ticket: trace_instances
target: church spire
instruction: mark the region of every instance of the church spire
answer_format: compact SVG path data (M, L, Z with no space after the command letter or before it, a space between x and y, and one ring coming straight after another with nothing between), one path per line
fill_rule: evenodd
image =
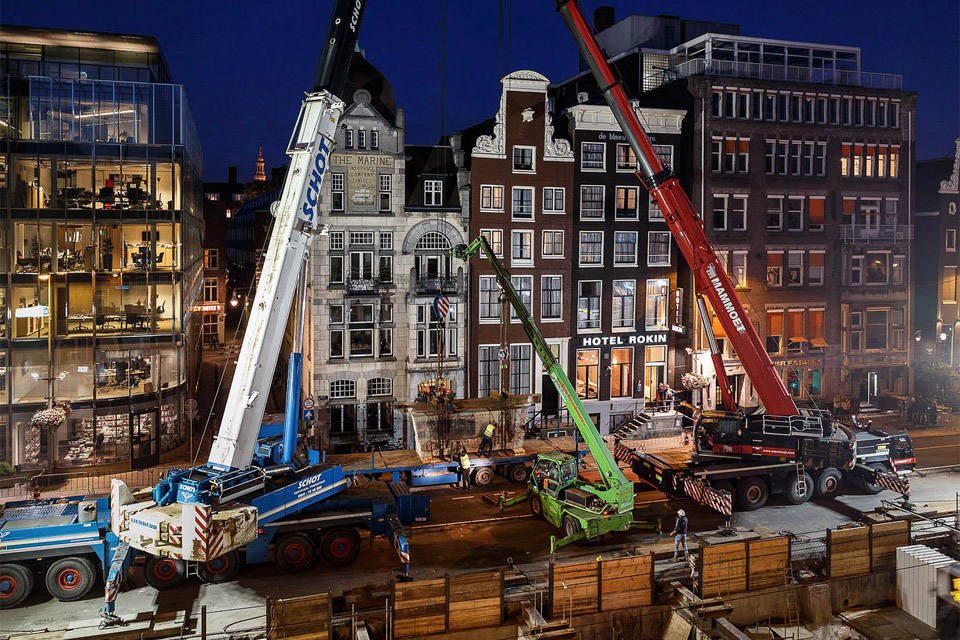
M259 148L255 171L253 178L254 181L266 181L265 167L265 163L262 150L262 144Z

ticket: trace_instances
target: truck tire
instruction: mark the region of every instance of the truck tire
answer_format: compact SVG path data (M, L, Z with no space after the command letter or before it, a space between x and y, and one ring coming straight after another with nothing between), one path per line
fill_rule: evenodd
M880 493L883 489L883 487L874 483L865 477L861 476L861 487L866 493L874 495ZM883 472L889 471L889 469L884 465L880 463L873 463L868 466L872 469Z
M768 498L769 490L766 483L763 479L756 477L749 477L741 480L738 484L737 496L739 505L746 511L751 511L756 510L764 506Z
M360 537L355 529L346 527L332 529L324 534L321 543L321 553L325 561L333 566L346 566L352 563L360 553Z
M238 574L240 567L240 563L239 554L234 550L199 565L198 570L199 577L203 582L216 584L232 580Z
M174 588L182 584L186 577L185 565L182 560L164 557L150 556L147 560L144 570L145 579L150 586L157 590L166 590Z
M60 602L69 602L81 599L90 592L96 580L96 572L94 563L87 558L82 556L61 558L50 565L45 574L45 585L48 592Z
M821 472L817 479L816 486L816 492L818 497L825 498L833 498L840 494L842 490L842 474L836 468L827 468Z
M519 463L521 464L516 464L509 467L507 475L510 481L519 484L525 483L529 480L530 470L525 464Z
M715 489L722 491L728 491L732 497L736 496L736 489L734 485L731 481L725 480L720 480L710 484Z
M786 490L787 499L791 504L796 505L802 504L808 501L814 495L814 483L813 479L809 473L805 472L800 476L794 475L788 479ZM801 479L803 482L803 489L801 492L800 483Z
M562 525L565 537L568 537L576 534L581 531L581 527L579 521L571 515L567 514L562 518Z
M543 518L543 507L541 499L538 494L532 494L529 500L530 502L530 508L533 515L538 518Z
M494 478L494 474L491 467L478 467L473 471L472 480L473 485L477 487L486 487L493 483Z
M291 573L301 572L310 567L314 559L315 547L309 537L301 533L292 533L282 537L275 547L275 562L282 570Z
M9 564L0 564L0 609L14 608L29 596L33 588L33 573L21 564L11 563Z

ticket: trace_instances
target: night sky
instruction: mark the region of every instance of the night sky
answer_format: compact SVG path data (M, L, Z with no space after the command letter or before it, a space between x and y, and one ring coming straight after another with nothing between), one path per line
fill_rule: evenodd
M200 136L207 180L225 180L227 165L239 165L241 181L251 178L258 144L263 144L267 167L285 163L284 150L297 113L302 92L308 87L321 47L332 3L328 0L273 0L221 2L167 0L159 2L48 0L2 0L0 19L3 23L153 35L160 41L175 81L185 85ZM739 23L742 35L862 47L862 70L904 75L904 88L918 92L918 159L949 155L960 130L960 3L956 0L936 0L920 2L809 0L805 2L747 2L592 0L580 3L589 17L599 4L615 5L618 19L633 13L678 15L682 17ZM551 0L449 0L446 23L446 131L454 131L496 114L500 76L518 68L536 69L555 82L577 71L576 48ZM370 0L359 39L369 60L385 73L407 118L407 143L433 144L440 136L439 63L440 39L439 0L405 1ZM506 20L501 40L499 16L501 4L513 20Z

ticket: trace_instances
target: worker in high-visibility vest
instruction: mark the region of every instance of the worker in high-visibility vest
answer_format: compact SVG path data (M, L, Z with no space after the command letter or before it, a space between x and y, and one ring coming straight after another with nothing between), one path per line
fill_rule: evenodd
M493 438L496 432L496 426L492 423L488 423L483 432L481 442L478 453L482 455L486 452L487 455L491 455L493 448Z
M469 491L470 487L470 460L465 447L462 447L459 454L459 468L463 490Z

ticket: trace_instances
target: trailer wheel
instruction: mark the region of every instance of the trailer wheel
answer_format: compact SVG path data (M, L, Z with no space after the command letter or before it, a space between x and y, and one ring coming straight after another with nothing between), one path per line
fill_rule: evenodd
M816 484L817 496L824 498L833 498L840 494L842 487L842 475L836 468L826 468L819 476Z
M788 501L792 504L797 505L805 503L813 496L814 490L814 484L813 479L809 473L805 472L801 475L796 475L791 477L788 484L786 493ZM803 484L801 491L801 480Z
M144 573L147 583L156 590L165 590L174 588L182 584L186 577L185 565L182 560L164 557L150 556L145 565Z
M538 518L543 518L543 507L542 502L540 496L536 494L532 494L529 500L530 504L530 508L533 515Z
M494 474L491 467L479 467L473 471L472 482L474 486L481 487L489 486L494 481Z
M15 563L9 564L0 564L0 609L12 608L18 605L29 596L33 588L34 581L32 572L22 565Z
M880 493L883 489L883 487L874 483L865 476L861 476L861 487L866 493L874 495ZM873 470L884 472L888 471L887 467L880 463L872 463L874 464L867 465Z
M315 552L314 544L306 535L299 533L285 535L278 543L275 549L275 560L277 565L286 572L293 573L305 570L312 564Z
M744 510L749 511L757 510L766 504L769 493L768 487L763 479L755 477L743 478L739 483L737 495L739 504Z
M510 481L519 484L525 483L529 480L530 470L525 464L519 463L521 464L516 464L509 467L507 475Z
M199 565L198 570L199 577L203 582L212 583L220 583L232 580L238 574L240 567L240 563L239 554L234 550Z
M45 575L45 584L49 593L58 600L62 602L69 602L81 599L90 592L96 579L95 566L87 557L66 557L58 560L49 566Z
M324 534L321 543L321 553L325 561L334 566L346 566L352 563L360 553L360 537L354 528L341 527L330 530Z
M579 521L571 515L567 514L562 518L562 527L566 538L581 532L581 527Z

